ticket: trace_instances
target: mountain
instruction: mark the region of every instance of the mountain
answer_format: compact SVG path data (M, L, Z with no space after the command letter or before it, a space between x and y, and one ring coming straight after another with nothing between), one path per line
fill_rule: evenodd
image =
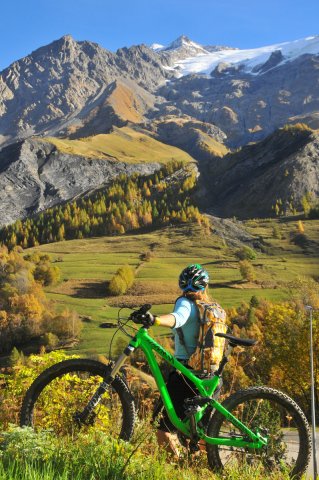
M291 214L294 210L301 211L301 199L308 191L318 198L319 194L319 131L313 131L301 125L297 125L280 129L262 141L253 145L246 146L237 152L230 153L210 163L206 172L206 191L207 195L202 203L209 209L209 204L213 214L225 217L237 216L241 218L274 216L276 204L281 214Z
M77 42L70 36L65 36L60 39L35 51L30 55L14 63L0 73L0 144L5 145L34 134L64 134L81 128L94 113L96 109L101 110L114 88L114 82L120 80L124 85L127 80L138 98L145 96L148 109L153 108L153 102L148 92L154 91L169 75L162 65L156 53L144 45L120 49L114 54L89 41ZM113 124L109 120L109 111L104 112L105 122L103 134L107 132ZM116 117L115 124L119 121Z
M188 115L202 121L216 125L227 134L227 145L233 147L238 147L264 138L276 129L288 123L306 122L313 128L319 128L319 92L318 88L319 76L319 41L317 36L310 40L294 43L279 50L278 45L268 48L268 53L254 50L252 51L228 50L206 55L201 55L176 63L174 70L178 77L160 87L158 93L166 99L166 104L174 105L175 115ZM250 59L244 62L247 52L250 52Z
M198 194L204 208L212 209L214 214L243 216L272 215L275 202L280 200L283 210L288 211L289 204L295 203L298 208L302 196L308 191L318 195L317 133L306 129L284 129L284 125L304 123L315 129L319 128L319 36L248 50L215 45L203 46L184 35L167 45L137 45L111 52L92 42L74 40L69 34L13 63L0 74L0 187L5 193L0 206L0 225L31 214L49 206L81 195L111 181L121 172L151 172L171 158L182 158L187 161L196 161L200 174Z
M182 150L163 144L143 133L139 133L126 128L116 130L110 135L98 135L84 140L65 140L53 138L42 139L38 138L28 139L6 147L0 153L0 189L2 193L0 205L0 225L4 225L70 199L83 195L109 183L122 173L129 175L133 173L151 174L168 161L175 160L189 162L193 159Z
M227 136L227 147L238 147L264 138L276 129L288 123L306 122L313 128L319 128L319 37L315 36L260 48L244 50L228 47L210 45L205 47L182 35L167 46L148 47L143 45L122 48L113 53L92 42L75 40L67 35L19 60L0 73L0 145L4 146L35 134L80 137L108 132L115 126L150 123L166 115L184 116L219 127Z
M292 61L303 55L315 55L319 54L319 35L293 41L281 43L254 49L233 49L229 47L221 47L213 46L203 47L190 41L187 37L181 37L172 44L174 48L194 45L194 55L189 48L189 57L182 62L175 65L178 70L179 75L187 75L193 73L205 74L209 75L220 63L224 63L238 70L244 71L253 75L260 73L264 73L259 69L271 58L273 54L280 53L280 60L274 66ZM168 49L172 49L171 45ZM201 53L200 57L197 56Z
M218 51L224 49L230 48L231 47L211 46L205 47L195 42L185 35L182 35L167 46L157 45L159 44L154 44L150 47L160 56L162 64L165 65L168 70L176 70L178 76L180 76L179 67L180 62L185 61L199 57L206 57L212 51Z

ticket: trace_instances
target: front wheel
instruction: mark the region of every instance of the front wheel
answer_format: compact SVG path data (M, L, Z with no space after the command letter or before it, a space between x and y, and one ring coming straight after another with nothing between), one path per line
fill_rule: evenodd
M21 426L32 426L37 431L45 429L52 430L57 436L74 436L79 430L86 431L92 429L97 429L115 438L120 438L124 440L129 440L133 433L135 417L135 408L132 396L124 380L119 375L115 378L101 397L99 402L83 421L79 420L81 413L89 403L103 381L107 379L110 372L110 367L100 362L87 359L72 359L55 364L40 374L30 387L25 396L21 409L20 422Z
M267 387L256 387L239 391L232 395L223 402L223 406L253 431L267 432L268 445L259 449L232 447L207 444L207 453L209 465L214 470L232 471L246 465L262 468L265 473L276 471L287 474L291 477L298 478L304 473L310 460L311 450L311 442L309 425L304 414L298 405L289 397L283 393ZM206 434L211 437L236 438L244 434L222 415L217 410L210 420Z

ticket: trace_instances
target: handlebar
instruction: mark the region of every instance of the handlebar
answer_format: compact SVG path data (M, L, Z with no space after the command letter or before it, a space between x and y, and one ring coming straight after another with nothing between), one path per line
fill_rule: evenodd
M144 325L144 327L148 328L154 324L154 318L152 314L150 312L152 305L148 304L145 304L138 309L139 310L134 311L130 314L129 319L133 321L135 323Z

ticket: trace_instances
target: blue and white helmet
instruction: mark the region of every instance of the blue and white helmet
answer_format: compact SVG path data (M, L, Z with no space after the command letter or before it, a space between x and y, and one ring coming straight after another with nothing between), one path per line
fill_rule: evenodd
M186 267L181 273L179 277L179 287L185 292L196 292L203 291L209 283L209 277L208 273L201 265L197 264L193 264Z

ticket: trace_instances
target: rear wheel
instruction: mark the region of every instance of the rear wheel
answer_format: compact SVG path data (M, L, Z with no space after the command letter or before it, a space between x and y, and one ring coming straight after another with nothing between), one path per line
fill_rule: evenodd
M207 444L207 454L210 467L215 470L234 470L244 465L257 466L267 472L275 471L288 473L292 477L299 477L306 469L310 459L311 449L310 429L304 414L298 405L289 397L281 392L265 387L258 387L239 391L223 401L223 406L253 431L267 432L268 445L259 449L232 447ZM234 438L244 435L241 431L216 410L209 423L206 435L213 437Z
M86 431L92 429L97 429L115 438L129 440L133 432L135 417L135 410L133 398L124 380L119 375L114 379L92 412L83 421L79 421L79 415L88 404L102 382L107 379L110 372L110 367L102 363L86 359L72 359L57 364L44 371L33 383L27 392L22 405L20 421L21 425L33 426L35 430L51 429L58 436L74 436L79 430Z

